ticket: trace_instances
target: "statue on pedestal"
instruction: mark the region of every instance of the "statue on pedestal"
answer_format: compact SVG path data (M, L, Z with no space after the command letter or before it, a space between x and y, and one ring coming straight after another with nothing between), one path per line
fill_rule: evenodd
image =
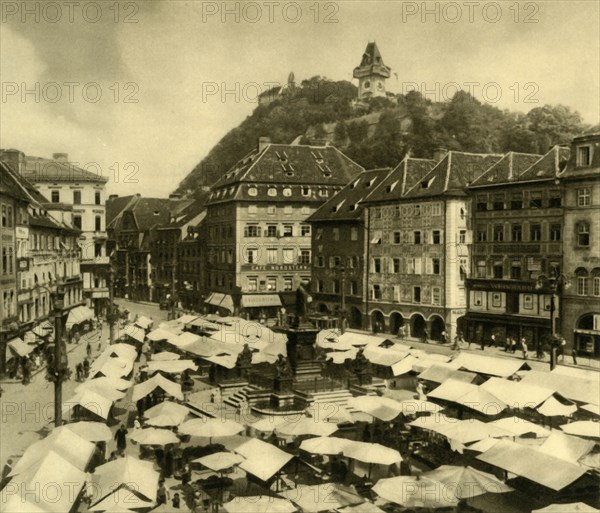
M238 355L236 361L236 367L238 372L238 376L241 377L246 378L248 374L248 371L251 366L252 362L252 352L249 348L248 344L244 344L242 351Z
M353 368L354 372L358 378L360 385L366 384L370 384L372 380L371 371L371 365L368 359L365 357L363 348L359 349L355 358Z
M284 355L278 354L278 359L275 364L276 368L276 378L280 379L281 378L285 379L286 378L292 378L293 374L292 369Z

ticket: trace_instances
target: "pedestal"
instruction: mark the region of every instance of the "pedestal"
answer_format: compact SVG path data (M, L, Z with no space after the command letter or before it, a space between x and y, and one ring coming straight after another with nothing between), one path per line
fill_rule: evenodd
M355 374L358 380L359 385L363 386L364 385L370 385L372 382L372 376L370 372L368 371L359 371L361 372L356 372Z
M291 393L292 389L293 381L293 377L284 377L280 378L275 378L274 383L274 388L275 392L280 393Z

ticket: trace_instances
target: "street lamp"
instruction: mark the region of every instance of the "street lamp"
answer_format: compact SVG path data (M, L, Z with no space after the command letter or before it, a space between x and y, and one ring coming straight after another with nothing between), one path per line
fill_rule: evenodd
M554 267L551 276L541 275L537 278L536 285L536 290L547 290L551 293L550 306L550 317L551 339L550 371L554 369L556 365L557 339L555 321L554 316L556 308L555 298L560 298L560 295L563 288L567 289L570 287L570 283L569 279L555 268Z
M48 364L47 375L47 380L54 382L54 415L55 427L62 425L62 383L68 379L70 373L66 355L66 350L63 354L62 339L62 319L64 308L65 289L60 285L55 292L51 292L51 296L53 307L53 315L55 326L55 338L54 359Z
M340 309L339 313L340 317L340 333L342 334L344 333L346 312L345 309L345 272L346 272L344 263L342 262L339 268L340 284Z

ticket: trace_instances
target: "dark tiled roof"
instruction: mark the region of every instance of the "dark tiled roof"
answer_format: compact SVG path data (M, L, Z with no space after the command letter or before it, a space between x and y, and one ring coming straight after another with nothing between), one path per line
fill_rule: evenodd
M566 147L554 146L551 150L542 157L535 163L521 173L518 178L519 181L527 181L556 178L558 174L565 166L569 157L570 149Z
M18 178L18 174L13 172L11 168L4 162L0 161L0 192L12 198L23 201L29 202L31 199L27 193L25 188Z
M246 187L240 187L240 184L258 184L286 186L344 186L365 169L332 146L319 146L270 144L261 152L254 150L241 160L213 186L209 203L226 200L239 199L261 199L261 194L249 196ZM294 197L287 197L285 201L293 201Z
M38 157L26 156L26 168L23 174L27 179L33 183L60 182L91 182L106 183L108 178L100 174L88 171L78 167L68 162L59 161Z
M25 197L25 201L33 202L41 205L49 202L47 198L42 195L29 181L16 171L9 165L3 161L3 179L5 175L7 184L12 181L13 187L17 187Z
M503 184L519 180L519 176L542 158L542 155L508 152L504 157L494 164L484 173L470 184L472 187L492 185Z
M170 222L164 225L159 227L159 229L163 229L179 228L198 216L205 208L204 203L197 201L192 201L192 203L188 205L180 211L173 213L174 217Z
M362 215L364 207L360 202L367 198L384 179L390 172L389 168L379 169L364 171L350 183L326 202L314 213L307 220L311 222L319 221L352 220L359 219Z
M572 152L569 160L566 166L559 175L560 178L598 178L600 175L600 133L592 133L574 138L572 145ZM591 166L577 166L577 148L581 145L588 145L592 147L591 156Z
M133 216L137 228L133 228L134 231L145 232L155 227L170 224L172 216L176 216L195 202L191 199L148 198L142 197L137 196L124 197L122 202L120 202L120 206L125 205L110 222L110 227L118 231L122 229L123 215L129 215ZM110 209L112 214L117 210L111 205ZM111 202L120 199L115 197ZM107 211L109 207L107 201Z
M425 177L433 168L437 163L433 160L405 157L379 184L368 197L365 201L368 203L386 202L398 200L402 197L404 193Z
M106 202L106 226L109 226L126 208L134 203L141 196L133 195L129 196L117 197L109 198Z
M423 179L408 190L404 198L408 199L444 195L465 195L465 189L467 185L478 179L484 172L501 159L503 155L483 154L478 154L450 151Z
M390 68L384 64L381 54L375 42L369 42L363 54L360 65L355 70L355 75L357 71L368 70L369 73L380 72L389 77L391 68Z

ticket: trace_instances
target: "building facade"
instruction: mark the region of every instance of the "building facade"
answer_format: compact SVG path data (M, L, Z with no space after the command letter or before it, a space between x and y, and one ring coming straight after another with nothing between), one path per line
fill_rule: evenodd
M545 341L552 332L550 315L552 295L544 278L561 272L564 229L561 190L556 177L566 163L569 149L555 146L545 156L509 153L479 179L474 181L469 189L472 199L474 234L472 253L472 275L468 282L468 316L467 339L474 341L489 340L493 334L501 344L509 336L519 341L523 336L531 346ZM555 321L561 318L561 305L555 300ZM555 330L560 331L560 327L556 321Z
M202 312L204 308L205 276L204 268L206 255L204 250L206 242L202 235L204 226L202 221L194 226L188 226L186 235L177 245L177 293L183 307L197 312Z
M229 171L214 185L208 201L204 231L206 238L206 303L214 309L243 313L251 317L276 317L282 304L290 306L294 304L294 292L301 283L310 281L311 263L311 225L306 221L323 202L336 193L363 169L332 146L309 146L272 144L262 137L258 147Z
M564 204L563 273L571 286L562 288L561 333L566 339L569 346L575 348L578 354L600 358L600 134L596 133L575 138L572 143L570 159L566 167L559 175L563 192Z

